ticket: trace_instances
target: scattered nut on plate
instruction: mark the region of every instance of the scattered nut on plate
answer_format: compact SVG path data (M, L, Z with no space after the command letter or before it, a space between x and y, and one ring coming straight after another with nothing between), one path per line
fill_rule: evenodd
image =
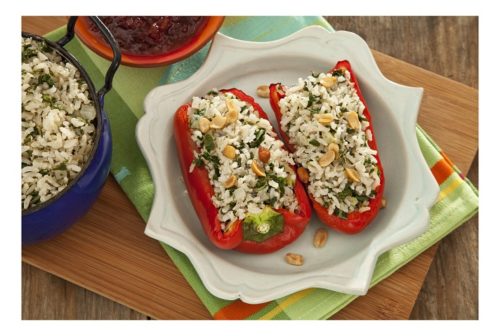
M269 86L265 85L260 85L259 87L258 85L256 92L257 90L257 95L262 98L269 98L270 90L269 91Z
M296 266L300 266L303 265L304 261L304 259L302 255L293 253L288 253L285 255L285 259L288 264Z
M328 231L324 228L320 228L316 230L313 240L313 243L314 247L319 248L324 247L328 239Z

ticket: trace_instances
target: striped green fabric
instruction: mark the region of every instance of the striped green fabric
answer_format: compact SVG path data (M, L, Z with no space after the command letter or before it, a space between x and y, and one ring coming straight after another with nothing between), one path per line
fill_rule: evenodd
M170 83L187 78L196 71L206 57L208 45L193 56L172 66L143 69L121 66L116 75L113 85L113 90L105 97L105 109L110 119L113 143L113 152L111 172L146 222L148 217L154 194L154 188L148 168L135 140L135 125L143 113L143 99L150 90L161 83ZM212 315L216 318L232 318L236 316L249 319L326 319L343 308L357 297L320 289L309 289L260 306L244 307L232 301L222 300L210 294L203 285L192 265L184 254L162 243L163 248L179 269ZM372 280L372 286L390 275L457 227L476 213L478 208L478 191L468 180L463 179L456 167L451 168L455 170L441 185L440 201L432 208L430 228L426 233L409 243L391 250L380 256ZM283 37L308 25L320 25L328 29L333 30L322 17L227 17L220 31L232 37L245 40L266 41ZM98 56L75 39L66 46L86 69L98 88L102 85L109 62ZM417 137L422 151L430 167L444 160L440 150L422 129L417 128ZM55 40L64 34L65 28L61 28L47 35L50 40ZM249 311L248 315L241 316L242 310Z

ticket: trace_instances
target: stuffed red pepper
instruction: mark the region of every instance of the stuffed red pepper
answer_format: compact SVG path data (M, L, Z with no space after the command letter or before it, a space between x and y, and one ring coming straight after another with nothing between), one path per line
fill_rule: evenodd
M280 131L298 166L297 172L300 180L305 183L315 211L322 222L335 229L345 233L354 234L363 230L375 217L381 207L384 187L384 174L377 148L370 115L365 101L362 96L355 76L348 61L341 61L333 69L326 73L314 73L306 78L300 78L296 85L289 87L279 84L271 84L270 89L270 102L279 123Z
M278 137L263 110L253 99L237 89L213 90L203 97L194 97L191 103L181 106L176 113L174 120L174 133L182 171L188 192L204 230L213 244L222 249L233 249L247 253L269 253L277 250L292 242L300 236L309 222L311 215L311 209L306 191L297 178L292 157Z

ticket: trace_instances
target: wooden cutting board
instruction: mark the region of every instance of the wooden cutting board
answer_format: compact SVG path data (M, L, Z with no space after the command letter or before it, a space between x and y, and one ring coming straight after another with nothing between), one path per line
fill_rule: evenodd
M22 249L23 261L125 305L154 318L163 319L205 319L211 316L183 277L156 241L145 236L143 232L145 225L132 204L121 190L118 184L110 176L98 200L89 213L78 223L62 235L50 241ZM478 135L477 112L477 90L375 51L375 58L384 75L395 82L412 86L420 86L426 89L418 122L443 149L462 171L467 172L477 150ZM337 319L407 319L410 313L435 252L435 247L425 252L387 279L369 291L368 295L359 298L333 317ZM38 33L48 32L46 28Z

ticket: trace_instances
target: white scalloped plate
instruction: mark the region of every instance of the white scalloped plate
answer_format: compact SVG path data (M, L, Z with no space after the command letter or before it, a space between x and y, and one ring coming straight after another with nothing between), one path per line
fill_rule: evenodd
M262 303L311 287L323 288L362 296L367 292L377 258L381 253L417 237L427 229L429 209L436 199L439 189L424 160L416 140L416 122L423 89L403 86L387 80L379 70L366 43L358 35L348 32L329 32L319 27L308 27L283 39L262 43L235 40L219 33L215 38L207 60L197 72L186 80L157 87L149 93L145 100L145 114L137 124L137 140L148 163L155 184L155 198L145 232L149 236L168 244L187 255L207 289L215 296L225 299L240 299L248 303ZM281 250L267 255L251 255L217 249L210 242L203 232L184 185L173 137L173 116L178 107L197 95L203 95L212 88L239 88L253 96L257 86L274 82L292 83L313 71L328 71L338 60L349 59L357 77L373 118L374 128L386 177L385 195L389 204L362 233L352 236L330 231L329 241L323 249L315 249L312 244L312 237L315 230L322 225L314 215L308 228L297 241ZM306 261L302 267L291 266L284 262L284 255L288 252L301 253ZM276 122L268 101L256 99L268 113L275 126Z

